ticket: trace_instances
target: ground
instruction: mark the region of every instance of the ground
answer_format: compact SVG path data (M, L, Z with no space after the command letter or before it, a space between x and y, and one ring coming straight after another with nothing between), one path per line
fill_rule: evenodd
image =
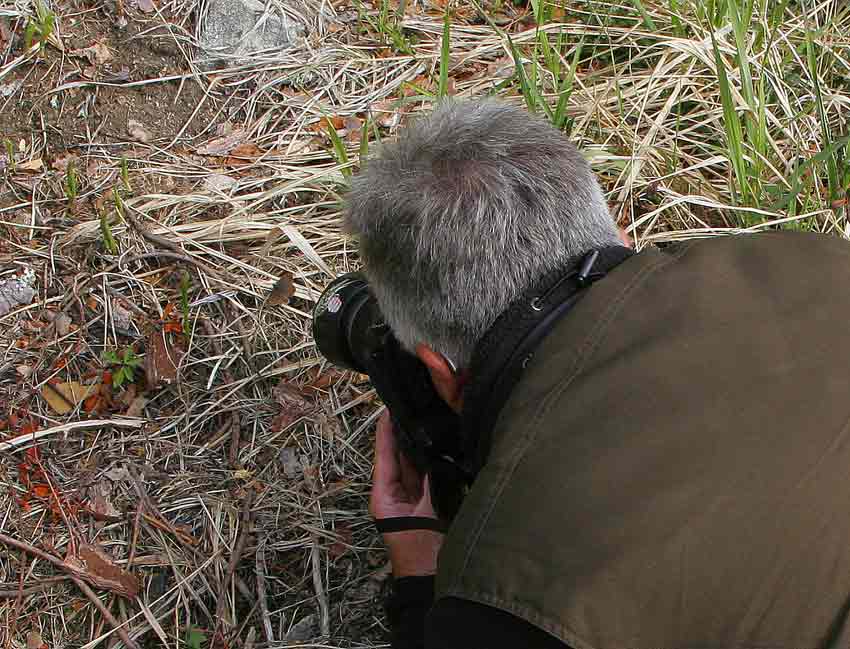
M388 576L387 559L367 515L373 425L381 407L366 378L325 364L312 345L309 311L331 277L357 266L356 246L339 229L340 201L362 155L445 94L463 97L499 96L550 118L578 144L598 173L615 217L640 247L678 239L781 228L810 230L847 237L850 10L837 0L803 11L797 2L752 1L506 2L392 1L289 2L306 24L305 38L291 50L259 53L225 67L209 65L197 40L206 4L192 0L55 0L50 4L0 0L0 512L0 639L5 647L179 646L184 647L377 647L387 640L381 603Z

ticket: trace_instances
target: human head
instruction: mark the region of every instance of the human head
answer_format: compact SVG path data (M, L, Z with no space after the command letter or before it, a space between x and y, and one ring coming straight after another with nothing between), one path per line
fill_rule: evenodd
M459 367L468 367L475 346L502 311L539 278L588 250L620 243L619 235L598 183L587 162L565 136L543 120L509 104L493 100L459 101L445 100L428 115L402 130L396 141L385 143L353 180L345 214L346 228L357 237L365 273L388 323L403 346L412 352L423 345L453 361Z

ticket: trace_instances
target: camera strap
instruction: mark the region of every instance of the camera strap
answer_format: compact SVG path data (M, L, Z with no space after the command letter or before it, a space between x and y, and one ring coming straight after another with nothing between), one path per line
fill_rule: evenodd
M497 319L476 348L469 373L473 378L465 391L461 426L464 448L463 457L466 470L473 475L477 474L485 462L489 453L492 432L502 408L527 367L537 347L552 330L558 321L570 311L584 294L586 289L635 253L628 247L612 246L590 252L569 262L566 266L548 274L522 295Z

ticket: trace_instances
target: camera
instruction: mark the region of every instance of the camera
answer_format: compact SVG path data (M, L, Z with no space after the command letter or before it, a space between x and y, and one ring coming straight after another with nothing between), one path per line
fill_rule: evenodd
M318 350L331 362L338 366L368 375L378 394L391 412L394 432L400 449L422 475L429 474L432 491L432 501L441 518L451 520L458 508L469 480L463 468L460 419L437 394L425 365L414 355L403 348L386 322L365 276L360 273L349 273L339 277L329 284L316 304L313 315L313 335Z

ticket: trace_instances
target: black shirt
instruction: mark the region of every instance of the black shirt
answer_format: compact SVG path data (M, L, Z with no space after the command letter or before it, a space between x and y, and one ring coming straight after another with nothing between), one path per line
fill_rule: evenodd
M392 649L515 649L519 647L530 649L565 649L566 645L553 636L523 620L493 607L457 598L445 598L434 604L434 577L402 577L395 581L393 592L387 603L387 610L390 623Z

